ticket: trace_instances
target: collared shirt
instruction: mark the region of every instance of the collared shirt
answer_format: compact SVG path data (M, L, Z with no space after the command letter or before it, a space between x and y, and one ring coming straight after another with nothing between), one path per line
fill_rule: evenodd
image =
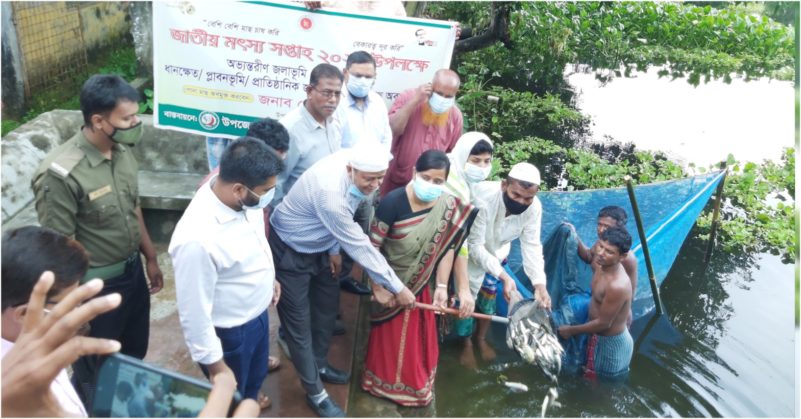
M123 261L139 249L141 238L138 220L135 210L139 206L138 189L138 165L133 153L125 146L117 143L113 146L111 159L107 159L80 131L69 140L49 153L41 163L33 179L33 187L36 199L36 208L40 224L74 238L84 246L90 255L90 266L95 267L108 265Z
M463 117L461 111L454 105L449 111L447 123L443 126L425 126L422 122L422 113L427 103L423 102L416 107L410 116L403 133L393 139L392 143L391 152L394 157L390 164L382 189L382 195L398 187L406 185L411 179L414 165L419 157L424 151L433 149L448 152L452 150L462 133ZM409 101L414 99L417 93L416 89L408 89L397 97L389 112L390 117L400 109Z
M506 208L503 202L500 182L480 182L474 189L475 200L480 206L480 211L472 227L468 237L469 259L468 267L471 289L476 294L486 272L498 278L503 269L500 262L508 255L508 244L516 238L520 238L525 273L531 280L533 285L546 283L540 232L542 209L539 199L535 196L531 205L522 214L506 216Z
M275 276L272 254L265 236L263 213L261 209L238 211L232 209L219 200L211 188L216 178L200 187L176 227L169 246L169 251L174 267L178 312L185 339L193 361L208 365L223 358L222 347L213 327L229 328L242 325L260 315L269 305L273 296L273 283Z
M344 89L343 98L340 102L334 115L334 119L342 135L341 148L349 148L355 146L361 139L376 140L387 148L387 152L391 148L392 132L389 124L388 113L385 102L377 93L370 91L364 102L362 108L358 105L355 98Z
M299 180L280 205L276 206L270 221L271 226L285 244L297 252L309 254L327 252L331 254L339 254L340 246L358 263L366 270L372 279L394 293L401 291L404 286L379 252L372 245L368 237L354 220L354 213L360 202L351 195L348 190L352 183L346 169L347 161L344 150L321 160L301 176Z
M303 173L320 159L339 150L341 142L341 134L333 122L333 117L328 118L325 125L318 123L306 108L305 103L292 110L279 121L287 130L290 137L289 148L284 162L285 168L278 178L276 192L272 205L277 206Z
M87 413L82 402L71 383L68 375L66 369L62 369L51 384L50 389L54 394L62 409L73 416L84 417L88 417ZM13 348L14 343L0 337L0 349L1 353L0 357L4 358L9 351Z

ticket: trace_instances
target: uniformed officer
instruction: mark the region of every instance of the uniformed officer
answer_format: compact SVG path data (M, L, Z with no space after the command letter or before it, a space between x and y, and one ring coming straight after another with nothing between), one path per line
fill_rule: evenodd
M76 135L49 153L41 163L32 180L39 222L79 241L90 254L90 268L84 280L100 278L106 282L101 294L120 293L123 301L117 309L97 317L91 323L90 336L119 340L122 353L142 359L148 348L150 295L162 289L163 277L157 261L157 255L146 229L139 204L137 175L138 165L131 149L142 136L142 123L137 116L139 93L123 79L115 75L94 75L85 82L80 93L80 102L85 124ZM73 383L86 404L90 405L93 379L100 360L96 357L83 357L73 365ZM140 251L145 255L148 285L140 258Z

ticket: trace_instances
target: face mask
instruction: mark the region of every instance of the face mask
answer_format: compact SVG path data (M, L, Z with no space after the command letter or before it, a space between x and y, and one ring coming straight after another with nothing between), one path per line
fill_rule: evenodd
M456 99L452 98L445 98L437 93L433 93L429 100L429 105L434 113L439 114L443 113L449 110L453 105Z
M132 146L136 145L143 135L143 123L140 121L139 123L129 128L117 128L109 122L109 124L115 129L109 137L114 142L126 145Z
M484 168L479 167L471 163L467 162L464 168L464 174L466 179L471 183L477 183L482 181L486 179L489 175L492 169L491 164Z
M273 199L275 192L275 188L272 188L267 192L263 195L261 195L256 203L246 203L243 201L239 201L243 209L248 209L252 210L257 209L262 209L268 206ZM253 191L246 187L245 187L250 194L257 195Z
M511 215L518 215L523 213L527 208L528 210L529 205L525 205L518 202L510 198L507 193L503 192L503 201L505 206Z
M360 201L365 200L373 194L366 194L361 191L356 185L355 179L355 175L352 171L351 176L352 183L350 186L348 191L350 195L356 198Z
M369 93L371 88L374 83L374 79L372 79L365 77L361 77L350 75L346 86L351 95L357 98L362 98L366 97Z
M417 198L424 202L431 202L438 198L441 194L443 189L441 185L436 185L417 177L415 177L413 184L413 189Z

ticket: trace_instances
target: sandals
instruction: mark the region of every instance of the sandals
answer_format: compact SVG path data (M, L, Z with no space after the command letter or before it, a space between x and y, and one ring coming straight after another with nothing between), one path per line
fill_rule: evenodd
M269 356L268 359L268 372L272 372L280 368L281 365L280 360L278 357Z

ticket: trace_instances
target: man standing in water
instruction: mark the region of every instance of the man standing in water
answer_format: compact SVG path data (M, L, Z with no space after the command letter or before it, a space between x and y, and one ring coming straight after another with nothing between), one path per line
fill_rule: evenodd
M628 232L624 228L613 227L605 230L596 244L595 260L593 262L598 268L594 269L591 285L592 295L589 308L589 319L586 323L578 325L562 325L558 330L560 336L565 339L580 334L590 334L587 350L587 361L585 367L585 377L592 378L599 376L607 378L614 378L622 376L628 372L633 350L633 341L626 324L630 309L632 298L631 283L622 262L628 255L632 240Z
M609 228L616 227L625 229L627 221L627 215L624 209L618 206L606 206L600 210L598 214L597 229L598 239ZM627 252L626 257L620 262L631 282L632 294L632 302L637 289L638 269L638 262L633 252ZM599 241L588 248L577 235L578 243L577 253L582 260L592 266L593 271L597 270L598 264L594 262L594 256L598 253ZM627 318L627 326L630 326L632 322L632 313L630 308Z

